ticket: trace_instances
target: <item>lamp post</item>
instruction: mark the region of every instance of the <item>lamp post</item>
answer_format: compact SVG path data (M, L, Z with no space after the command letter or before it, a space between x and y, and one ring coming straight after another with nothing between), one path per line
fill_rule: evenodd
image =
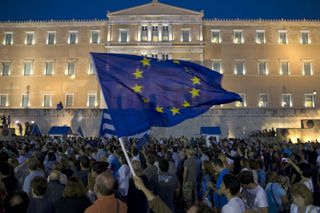
M313 92L313 94L314 108L316 108L316 97L317 93L315 89Z

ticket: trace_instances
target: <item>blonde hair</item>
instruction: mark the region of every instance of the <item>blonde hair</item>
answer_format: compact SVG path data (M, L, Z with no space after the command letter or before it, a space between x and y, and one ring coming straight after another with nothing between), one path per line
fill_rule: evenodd
M291 190L292 196L296 196L295 197L299 196L305 200L305 206L307 206L313 203L313 197L312 193L304 184L300 183L295 183L297 184L292 185Z

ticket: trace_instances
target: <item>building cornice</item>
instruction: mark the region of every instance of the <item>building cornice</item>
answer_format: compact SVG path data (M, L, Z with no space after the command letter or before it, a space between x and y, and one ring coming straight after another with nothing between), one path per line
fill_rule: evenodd
M37 25L37 27L40 23L42 28L43 25L62 26L74 25L87 26L88 24L93 25L99 25L103 26L106 24L107 20L105 19L82 19L62 20L52 20L54 19L48 20L33 20L29 19L31 20L6 20L0 21L0 25L3 26L15 26L13 27L22 26L30 26Z
M277 22L290 23L320 23L320 19L282 19L284 18L278 19L264 19L260 18L254 19L247 19L233 18L227 19L229 18L205 18L203 19L204 23L208 23L223 22L262 22L273 23Z

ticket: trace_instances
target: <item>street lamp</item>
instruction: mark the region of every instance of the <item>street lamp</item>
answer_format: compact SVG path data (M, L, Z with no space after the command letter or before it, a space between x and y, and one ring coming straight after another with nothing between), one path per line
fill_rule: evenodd
M314 108L316 108L316 97L317 93L315 89L313 92L313 94Z

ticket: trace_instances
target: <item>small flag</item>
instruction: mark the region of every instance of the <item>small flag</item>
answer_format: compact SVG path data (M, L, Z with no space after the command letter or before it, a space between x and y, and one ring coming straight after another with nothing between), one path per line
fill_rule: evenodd
M79 126L77 130L77 132L83 139L84 137L83 132L81 126Z

